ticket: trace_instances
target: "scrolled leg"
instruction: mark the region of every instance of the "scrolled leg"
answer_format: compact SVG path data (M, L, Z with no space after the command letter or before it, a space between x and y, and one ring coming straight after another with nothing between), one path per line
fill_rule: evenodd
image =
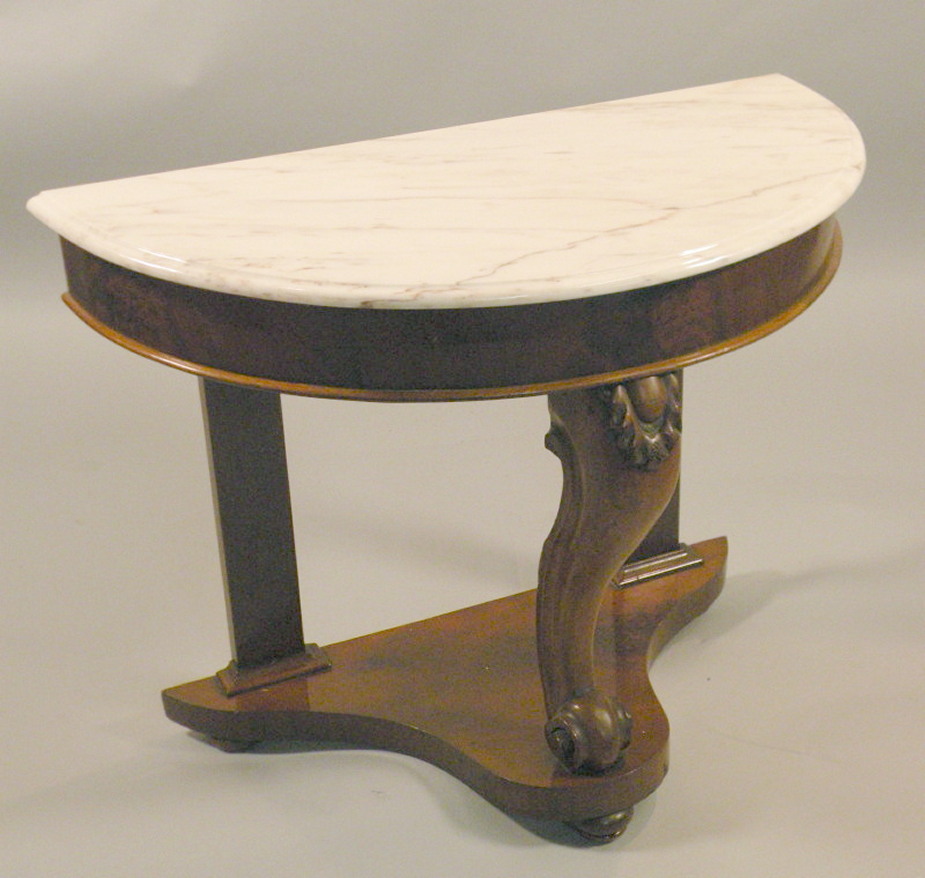
M537 609L537 634L540 670L549 720L545 729L549 746L565 767L574 772L599 773L619 763L630 740L632 720L617 694L604 693L594 686L593 639L598 613L605 590L658 519L673 494L678 479L680 446L680 381L678 372L613 385L549 394L551 426L546 445L559 457L563 467L563 493L557 520L545 544L541 559Z
M630 739L632 720L629 714L619 702L597 690L593 689L588 692L562 704L548 720L545 727L546 738L550 748L560 761L572 772L600 772L618 763Z

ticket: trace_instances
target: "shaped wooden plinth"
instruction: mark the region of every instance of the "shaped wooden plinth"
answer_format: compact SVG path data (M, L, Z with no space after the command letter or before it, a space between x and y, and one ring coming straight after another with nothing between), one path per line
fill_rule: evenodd
M163 695L167 716L188 728L225 742L296 741L333 741L396 751L418 757L450 772L498 807L513 814L577 824L626 811L655 790L667 771L668 722L648 679L648 665L667 639L708 607L722 587L727 550L724 537L693 545L704 564L614 590L604 599L595 636L595 667L600 690L617 694L633 716L633 738L618 767L597 775L572 774L560 765L547 747L543 731L547 714L536 660L535 590L326 647L331 669L228 697L214 676L166 690Z

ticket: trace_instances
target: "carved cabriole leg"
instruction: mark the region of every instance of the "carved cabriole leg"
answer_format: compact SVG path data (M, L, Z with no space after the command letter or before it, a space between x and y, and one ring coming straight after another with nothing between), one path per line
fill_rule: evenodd
M680 447L680 374L669 373L614 385L549 394L551 428L546 440L547 447L559 457L563 467L563 492L558 516L541 556L537 609L537 635L539 662L547 713L546 735L550 748L571 772L599 773L617 764L630 739L631 718L613 694L595 688L593 661L593 639L599 608L604 594L625 562L659 518L674 493L678 478Z

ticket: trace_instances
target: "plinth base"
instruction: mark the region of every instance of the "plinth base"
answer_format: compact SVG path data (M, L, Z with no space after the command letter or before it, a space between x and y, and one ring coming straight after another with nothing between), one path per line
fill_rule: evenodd
M421 758L451 773L501 809L514 814L590 827L589 835L599 838L609 815L621 816L656 789L667 771L668 722L648 679L648 664L668 639L710 605L722 588L726 555L724 537L693 545L704 564L613 590L602 604L595 641L597 688L618 697L633 716L632 740L620 765L598 775L569 774L547 749L543 731L546 719L536 657L535 590L326 647L332 668L228 697L215 676L167 689L163 694L167 717L195 731L234 746L261 741L334 741L400 752ZM613 823L622 830L626 820Z

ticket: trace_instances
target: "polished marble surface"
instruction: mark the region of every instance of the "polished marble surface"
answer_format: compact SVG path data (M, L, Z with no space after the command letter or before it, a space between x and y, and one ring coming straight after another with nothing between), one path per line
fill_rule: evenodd
M864 148L851 119L825 98L784 76L770 75L683 90L356 143L42 192L28 203L31 211L59 234L102 258L142 273L182 284L252 297L346 307L435 308L494 306L569 299L623 291L691 276L741 260L793 238L834 213L851 195L863 174Z

